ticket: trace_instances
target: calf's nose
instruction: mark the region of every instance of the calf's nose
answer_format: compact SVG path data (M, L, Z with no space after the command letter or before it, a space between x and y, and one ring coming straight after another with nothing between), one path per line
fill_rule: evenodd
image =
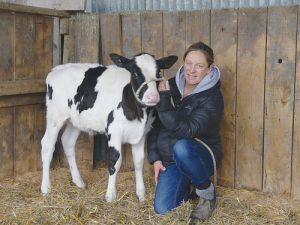
M147 101L151 103L156 103L158 100L159 96L157 94L149 93L146 97Z

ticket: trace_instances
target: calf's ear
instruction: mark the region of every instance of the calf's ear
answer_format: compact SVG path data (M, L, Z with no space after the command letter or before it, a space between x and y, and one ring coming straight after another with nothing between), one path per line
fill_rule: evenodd
M170 55L172 56L165 57L161 59L157 60L156 61L159 69L169 69L172 65L173 67L174 63L178 60L178 57L174 55Z
M109 55L112 61L119 67L123 68L128 69L130 64L131 64L131 60L128 59L115 53L110 53Z

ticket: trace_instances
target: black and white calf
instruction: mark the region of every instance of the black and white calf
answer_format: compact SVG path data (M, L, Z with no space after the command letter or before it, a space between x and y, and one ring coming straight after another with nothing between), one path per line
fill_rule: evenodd
M80 131L90 132L90 134L105 133L108 139L109 161L108 165L109 177L106 199L109 203L116 198L116 177L122 162L121 143L131 143L136 177L136 193L140 201L144 200L145 190L143 179L144 146L145 136L149 130L154 118L150 109L160 100L157 88L157 81L160 76L158 72L162 69L169 69L177 60L177 56L170 56L157 60L150 54L145 53L134 56L131 60L113 53L109 55L116 65L105 66L97 64L70 64L60 65L52 69L46 78L47 94L46 98L47 112L47 128L41 143L42 144L43 178L41 188L42 193L46 194L51 186L49 170L58 134L63 125L67 122L67 126L62 136L62 143L70 168L73 182L79 187L84 188L85 186L76 164L75 155L75 147Z

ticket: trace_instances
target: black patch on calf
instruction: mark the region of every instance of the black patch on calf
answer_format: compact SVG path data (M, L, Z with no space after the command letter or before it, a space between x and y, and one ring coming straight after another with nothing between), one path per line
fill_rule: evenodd
M47 94L50 100L52 100L53 90L52 86L49 85L51 84L48 84L47 89Z
M107 121L106 132L107 133L108 133L108 129L110 125L114 120L113 111L114 113L113 109L108 115Z
M78 87L77 89L77 93L74 97L74 104L78 103L77 107L77 111L78 109L80 114L83 111L93 107L97 97L98 92L94 90L97 83L97 78L108 68L100 66L95 68L91 68L85 72L85 76L82 82Z
M108 134L108 129L110 125L114 120L113 111L114 113L113 109L109 114L107 120L107 125L105 129L107 136L109 142L111 138L111 136L112 135Z
M114 147L110 147L108 148L109 154L109 159L108 166L109 174L112 175L115 173L115 165L120 156L120 154Z
M72 99L68 99L68 105L70 109L73 103Z
M117 107L117 109L120 109L122 106L122 102L120 102Z
M140 121L143 116L142 106L138 103L133 93L132 88L130 84L127 84L123 89L122 102L121 102L124 114L127 120L131 121L137 119Z
M137 91L140 86L145 82L145 78L142 72L141 68L136 65L136 56L134 59L135 63L132 66L132 73L131 84L134 90ZM145 92L148 88L148 87L147 83L140 91L139 96L139 98L141 101Z

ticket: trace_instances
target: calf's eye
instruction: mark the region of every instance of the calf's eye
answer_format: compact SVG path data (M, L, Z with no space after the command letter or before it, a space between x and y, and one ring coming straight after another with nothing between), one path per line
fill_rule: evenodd
M135 71L133 74L133 78L136 79L138 78L138 75Z

